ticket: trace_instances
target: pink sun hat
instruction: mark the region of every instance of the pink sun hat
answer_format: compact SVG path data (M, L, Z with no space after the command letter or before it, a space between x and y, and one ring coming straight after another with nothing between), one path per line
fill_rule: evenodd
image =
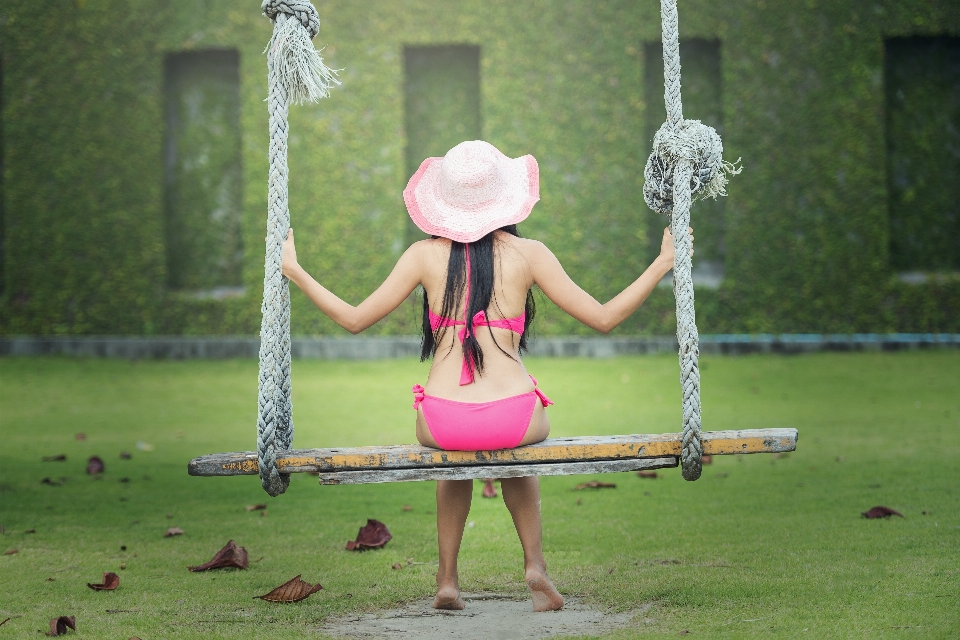
M444 157L432 157L425 159L404 190L403 195L409 215L417 226L426 233L465 243L474 242L492 231L507 225L515 224L525 219L539 199L539 171L537 161L530 154L512 160L486 141L465 141L450 149Z

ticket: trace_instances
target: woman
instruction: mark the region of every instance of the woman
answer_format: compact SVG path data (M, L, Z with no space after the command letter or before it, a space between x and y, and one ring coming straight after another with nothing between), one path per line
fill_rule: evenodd
M592 328L607 334L636 310L673 266L674 250L669 229L664 231L660 255L638 279L603 306L573 282L549 249L540 242L519 238L515 225L526 218L539 198L539 167L531 155L510 159L485 141L459 143L442 158L426 158L402 194L412 220L433 238L415 243L404 253L382 286L354 308L320 285L298 265L292 228L283 247L283 272L330 318L354 335L366 329L398 307L418 285L425 289L423 358L434 357L425 387L414 386L417 440L425 446L449 450L483 450L516 447L545 440L550 431L545 407L553 403L539 390L520 359L534 311L531 289L535 285L562 310ZM514 520L524 553L525 580L530 589L535 611L558 610L564 602L547 575L542 546L538 477L501 479L503 498ZM440 609L463 609L457 575L457 557L472 496L472 481L442 480L437 483L437 516L439 551L438 589L433 606Z

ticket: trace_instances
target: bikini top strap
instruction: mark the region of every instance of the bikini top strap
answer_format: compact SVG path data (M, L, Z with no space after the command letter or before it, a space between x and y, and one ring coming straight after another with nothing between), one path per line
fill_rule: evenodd
M460 339L461 345L463 345L466 338L469 334L468 315L469 309L470 289L471 269L469 243L464 243L465 249L466 271L466 280L463 328ZM459 384L463 386L474 382L474 362L464 350L461 371L461 376Z

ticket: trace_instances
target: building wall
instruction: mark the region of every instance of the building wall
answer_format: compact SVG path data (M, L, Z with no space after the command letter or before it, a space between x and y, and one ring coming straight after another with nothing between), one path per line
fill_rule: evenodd
M0 332L7 334L255 333L259 326L267 163L265 44L272 28L255 3L230 0L78 0L50 5L38 13L30 0L7 0L0 10L0 52L3 68L3 290L0 294ZM407 178L403 47L463 43L480 47L480 113L482 136L512 157L532 152L540 162L542 199L520 231L551 246L574 279L601 301L609 298L641 273L659 242L641 194L650 114L663 109L661 95L645 90L645 46L659 39L659 2L643 1L342 0L317 3L322 25L316 43L344 81L327 101L291 109L290 168L291 211L301 263L323 283L355 304L381 282L405 247L408 233L401 192ZM724 143L728 159L742 158L745 171L732 180L723 215L725 277L719 289L697 290L700 330L726 332L957 331L960 323L960 286L956 281L910 285L898 281L890 265L884 101L884 39L895 36L960 35L960 6L950 0L884 2L759 0L737 3L680 0L681 37L719 41ZM239 51L242 194L243 293L176 291L169 288L164 207L164 59L173 52L225 48ZM671 333L673 294L664 287L618 331L625 333ZM292 330L299 334L337 333L338 329L295 292ZM538 331L547 335L586 330L541 299ZM372 329L380 333L413 333L418 325L413 300Z

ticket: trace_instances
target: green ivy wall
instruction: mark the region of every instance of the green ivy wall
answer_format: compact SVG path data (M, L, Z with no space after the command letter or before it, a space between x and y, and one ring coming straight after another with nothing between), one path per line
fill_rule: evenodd
M0 295L0 334L252 334L259 326L267 168L266 75L262 50L271 28L253 0L65 0L36 11L35 0L6 0L0 8L0 52L3 68L3 289ZM657 240L641 194L649 121L663 109L661 95L645 79L647 45L659 39L659 3L654 0L411 0L319 1L322 44L328 64L342 69L343 86L319 104L292 108L290 148L291 209L302 264L337 293L355 304L377 286L404 248L409 232L401 195L407 176L403 47L456 44L480 47L480 124L483 137L511 156L532 153L540 160L542 200L520 230L553 248L576 281L603 301L640 274ZM755 0L733 3L680 0L681 37L720 42L721 103L705 118L721 117L727 157L742 157L745 170L730 186L730 196L721 207L702 208L724 219L703 226L724 231L725 280L719 290L698 290L698 320L703 332L960 331L960 283L900 284L891 268L884 74L884 38L960 34L960 6L954 0ZM233 48L239 52L242 195L242 297L204 300L170 287L164 206L164 59L172 52ZM624 333L672 333L671 290L658 289L645 307L618 330ZM296 292L292 328L297 335L340 332ZM585 329L543 301L537 325L541 334L581 333ZM383 334L416 332L416 309L410 303L371 330Z

